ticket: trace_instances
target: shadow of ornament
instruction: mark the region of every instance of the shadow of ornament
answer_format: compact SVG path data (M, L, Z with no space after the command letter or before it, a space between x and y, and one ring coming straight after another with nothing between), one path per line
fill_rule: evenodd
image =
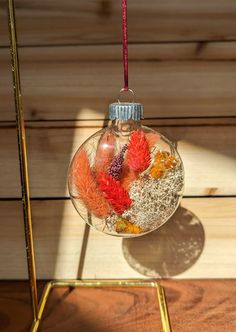
M122 243L124 256L129 265L135 270L144 275L150 277L170 277L179 275L193 266L200 256L204 248L205 236L204 229L198 217L188 210L180 206L167 223L163 225L160 229L142 237L127 239L123 239Z

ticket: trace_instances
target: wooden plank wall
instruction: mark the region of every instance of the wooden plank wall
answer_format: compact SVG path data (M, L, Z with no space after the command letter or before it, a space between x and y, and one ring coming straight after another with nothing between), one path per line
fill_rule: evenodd
M28 144L34 232L38 278L74 278L79 277L98 278L154 276L184 278L230 278L236 276L236 146L235 142L236 108L236 2L232 0L216 1L205 0L193 1L129 0L130 84L135 91L137 100L145 105L146 124L157 129L177 143L185 165L186 173L185 197L181 207L170 221L158 231L139 239L123 240L107 236L86 227L74 210L68 196L66 180L67 168L73 154L83 140L104 125L108 104L114 101L122 84L121 17L119 0L90 0L26 1L15 0L16 9L23 92ZM13 97L11 85L11 72L5 1L0 0L0 143L0 279L19 279L27 277L20 193L20 187Z

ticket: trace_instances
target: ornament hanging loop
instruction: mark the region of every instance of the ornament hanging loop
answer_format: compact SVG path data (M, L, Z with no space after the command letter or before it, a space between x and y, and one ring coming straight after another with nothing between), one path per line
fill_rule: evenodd
M134 91L132 89L128 88L129 89L123 88L122 88L119 93L118 96L118 103L127 102L134 103L135 97ZM132 98L131 101L122 101L121 98L122 100L122 95L127 95L131 97Z

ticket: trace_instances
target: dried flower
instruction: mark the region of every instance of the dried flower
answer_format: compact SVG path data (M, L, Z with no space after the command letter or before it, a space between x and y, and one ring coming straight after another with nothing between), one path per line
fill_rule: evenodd
M105 198L110 202L113 207L115 212L121 214L130 206L132 202L127 191L122 187L120 181L114 180L111 175L104 173L100 173L97 178L99 185L100 188L103 192Z
M124 159L124 155L127 149L127 144L125 144L122 148L120 152L114 157L108 170L108 172L114 179L119 180L121 175L122 167Z
M114 134L110 131L106 130L99 141L96 153L94 169L97 174L101 172L107 171L108 168L112 160L114 155L115 143L115 138Z
M150 172L151 176L157 179L163 176L166 170L171 169L172 169L177 166L177 161L175 157L171 155L170 154L169 152L165 151L158 151L155 156L154 161L154 165L151 167Z
M105 217L110 214L111 208L107 200L103 197L103 193L101 191L98 187L97 183L91 171L90 165L86 151L82 148L77 154L74 163L74 170L72 175L74 178L75 186L78 191L78 196L83 202L87 209L91 211L95 216L100 217Z
M122 169L121 177L120 182L121 180L121 184L128 192L130 187L130 186L133 181L137 179L138 175L139 174L130 169L128 165L125 162Z
M112 213L108 216L105 219L105 224L107 227L109 231L114 231L117 218L117 214L114 212Z
M158 164L154 164L154 166L152 166L150 170L150 174L153 178L157 179L163 176L166 170L165 166L163 165L165 164L160 163Z
M175 157L173 156L169 156L166 160L164 164L165 164L166 169L168 169L173 168L177 166L177 161Z
M160 138L160 135L157 133L153 132L149 132L145 134L145 136L149 146L149 149L153 147L157 142Z
M115 227L117 233L135 234L139 234L143 232L142 228L136 225L121 217L117 219Z
M133 203L131 207L122 214L122 218L131 219L133 223L142 228L144 232L151 230L161 225L170 217L177 207L183 188L183 170L180 165L173 169L168 170L163 177L161 177L158 181L150 177L149 177L134 181L131 185L129 193Z
M163 163L167 160L170 155L171 154L167 151L163 151L159 150L159 152L158 150L154 158L154 162L157 163L161 162Z
M140 130L136 130L131 134L130 141L128 146L127 159L129 167L134 171L138 172L142 172L146 169L147 169L151 162L150 157L149 147L144 132Z

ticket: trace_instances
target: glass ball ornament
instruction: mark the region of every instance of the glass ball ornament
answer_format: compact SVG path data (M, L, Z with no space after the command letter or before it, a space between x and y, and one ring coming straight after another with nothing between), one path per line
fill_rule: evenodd
M140 121L143 114L143 106L138 103L118 103L109 104L109 114L111 125L97 132L86 140L79 148L75 154L69 167L68 182L70 197L79 215L91 226L107 234L124 237L133 237L140 236L155 230L162 225L170 218L177 208L183 193L184 181L184 172L182 160L174 146L167 138L151 128L141 125Z

